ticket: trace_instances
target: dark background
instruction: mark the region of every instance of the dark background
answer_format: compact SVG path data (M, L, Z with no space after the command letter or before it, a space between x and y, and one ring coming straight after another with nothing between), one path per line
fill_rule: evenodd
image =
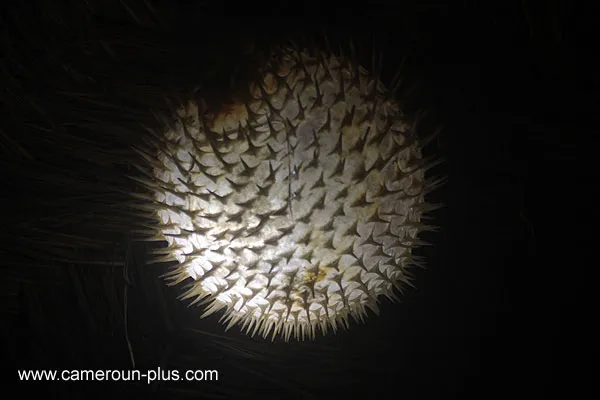
M1 15L2 39L0 108L3 234L0 322L3 339L2 377L23 393L31 391L58 398L79 397L212 398L496 398L574 394L585 391L592 378L585 366L588 349L584 347L577 286L589 276L576 260L585 241L566 225L582 219L590 201L579 194L593 181L584 180L583 155L575 145L591 143L585 117L595 117L594 103L587 100L598 77L585 71L592 56L583 38L590 34L589 11L557 2L506 1L502 2L374 2L325 8L318 3L246 4L177 3L32 1L6 5ZM130 228L137 222L126 206L130 182L124 176L136 158L128 148L153 112L165 107L164 97L177 97L203 80L203 95L218 99L240 59L239 50L247 37L256 37L259 44L290 35L313 34L324 28L338 38L349 32L361 43L375 42L384 51L386 74L391 76L403 57L407 57L404 74L409 83L419 83L410 102L430 111L426 123L444 128L431 150L447 159L434 173L448 176L448 184L431 197L447 206L433 214L441 232L427 236L434 246L418 250L427 260L428 269L417 271L417 289L407 291L399 305L383 301L381 316L311 342L265 341L246 337L235 328L225 333L215 317L199 321L199 309L178 301L179 288L167 288L157 276L166 271L165 265L146 265L151 245L136 242ZM131 369L127 333L138 369L218 369L219 382L85 383L17 382L17 369Z

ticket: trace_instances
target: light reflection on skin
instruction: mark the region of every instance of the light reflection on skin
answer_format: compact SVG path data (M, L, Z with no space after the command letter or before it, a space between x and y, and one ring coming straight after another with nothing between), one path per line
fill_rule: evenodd
M158 212L163 225L162 231L180 264L171 278L176 284L190 277L196 282L182 297L205 303L205 316L224 309L223 319L228 328L239 323L251 334L276 335L282 332L284 339L314 337L316 330L348 326L348 315L363 321L368 307L377 313L377 298L383 294L395 300L393 287L411 284L407 266L415 261L410 249L417 243L424 203L425 171L417 141L412 141L412 126L405 121L397 104L387 98L388 91L361 67L357 77L347 63L332 56L324 59L326 66L306 53L295 53L285 57L277 75L267 73L262 87L253 84L248 87L253 100L246 104L228 104L216 115L200 119L198 105L190 103L179 110L179 123L164 132L168 142L158 158L163 168L154 170L155 177L170 189L155 191L155 199L166 206Z

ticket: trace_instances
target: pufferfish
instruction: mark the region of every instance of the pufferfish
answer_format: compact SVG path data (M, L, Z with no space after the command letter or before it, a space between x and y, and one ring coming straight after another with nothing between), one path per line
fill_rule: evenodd
M436 228L423 222L426 214L440 206L426 202L425 196L443 183L443 179L425 177L426 171L438 163L438 158L423 158L422 151L430 136L416 135L417 118L409 118L391 90L381 82L381 63L374 58L371 72L359 64L356 57L290 43L274 48L268 60L258 71L258 79L248 80L239 99L221 105L217 112L209 111L202 99L181 104L162 127L152 132L149 148L137 149L147 164L134 179L145 187L143 210L151 212L158 224L142 231L151 240L166 240L169 246L157 251L157 261L177 261L175 266L166 276L170 285L183 284L182 298L204 306L202 317L219 312L227 330L236 324L252 336L314 339L318 328L322 334L349 326L349 316L363 322L369 309L376 313L382 295L397 301L394 290L402 291L414 281L409 267L424 264L413 248L427 244L418 237L420 232Z

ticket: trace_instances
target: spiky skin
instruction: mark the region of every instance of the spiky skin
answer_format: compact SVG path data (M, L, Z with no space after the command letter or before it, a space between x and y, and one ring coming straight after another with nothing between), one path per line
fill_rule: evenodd
M314 338L318 326L325 335L329 327L348 326L348 315L363 321L367 307L378 313L378 298L383 295L395 300L394 288L401 290L412 281L407 267L418 263L411 249L424 243L416 237L426 226L421 223L423 213L430 208L424 196L433 186L425 180L425 171L431 164L422 158L420 143L393 97L376 76L341 56L284 46L276 51L272 62L262 72L262 81L248 84L247 101L224 106L219 113L209 113L193 102L178 109L175 121L159 133L158 159L149 159L154 169L151 179L141 180L154 192L151 208L162 221L156 238L166 238L169 245L163 261L174 257L179 263L169 275L170 284L192 281L182 298L207 305L203 317L222 310L227 329L239 322L251 335Z

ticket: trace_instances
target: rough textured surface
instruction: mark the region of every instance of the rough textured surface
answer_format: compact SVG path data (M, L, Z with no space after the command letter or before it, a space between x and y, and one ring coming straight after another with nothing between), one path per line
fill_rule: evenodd
M287 343L253 338L234 328L224 333L217 313L201 320L200 309L177 301L182 286L167 287L159 277L169 264L147 264L150 249L167 244L132 242L131 228L157 219L131 210L133 185L126 177L140 158L129 150L139 136L140 126L154 123L150 110L165 109L164 98L182 97L201 80L210 82L215 92L228 84L232 63L235 40L224 42L223 34L245 36L257 24L256 9L276 10L263 3L243 3L245 27L233 22L210 24L214 17L189 9L203 2L159 2L38 0L6 3L1 12L0 154L3 214L0 318L5 392L60 398L210 398L313 399L390 397L479 399L491 387L497 396L563 394L567 398L590 393L593 372L579 359L589 353L590 313L580 300L590 269L584 256L586 235L564 235L590 219L572 214L597 209L594 196L572 196L595 181L585 174L594 158L577 149L582 143L591 154L589 118L597 115L595 102L587 102L593 76L592 52L583 51L588 41L571 28L590 29L595 13L580 9L583 4L542 2L463 2L452 5L428 2L403 2L343 4L338 10L329 3L298 13L298 2L286 5L297 20L277 19L265 12L264 37L279 38L293 28L303 33L314 31L308 13L348 28L367 54L374 27L387 32L388 39L374 41L385 54L384 82L391 82L392 69L405 57L403 83L423 82L415 93L423 100L407 103L427 107L430 117L445 127L433 147L448 160L430 172L448 176L449 184L428 196L429 201L445 201L449 206L432 214L441 232L421 235L434 244L415 251L427 260L427 271L414 270L417 288L406 291L399 306L380 301L380 316L318 340ZM215 382L161 381L149 386L145 381L93 382L18 381L16 369L155 370L159 365L162 370L217 369L223 378ZM167 22L161 30L148 25L158 16ZM347 43L346 33L333 37L329 38ZM128 338L136 366L131 363ZM573 26L569 13L578 18Z
M153 175L146 184L154 194L154 207L161 222L158 236L166 238L170 245L165 259L174 256L180 263L170 276L174 285L192 278L194 282L182 296L208 304L203 316L224 309L224 320L228 327L240 322L248 333L299 338L314 337L317 326L326 334L328 327L348 326L348 315L362 321L368 307L377 313L378 296L384 295L395 299L394 287L401 290L412 279L407 267L418 262L411 253L412 248L423 243L418 238L419 231L429 227L421 223L422 214L431 206L425 203L425 194L440 182L425 182L425 170L433 164L423 159L415 128L378 77L349 58L290 46L277 49L258 81L248 85L247 101L224 105L218 113L208 113L202 103L191 103L180 108L174 122L158 134L158 160L147 157L153 166Z

